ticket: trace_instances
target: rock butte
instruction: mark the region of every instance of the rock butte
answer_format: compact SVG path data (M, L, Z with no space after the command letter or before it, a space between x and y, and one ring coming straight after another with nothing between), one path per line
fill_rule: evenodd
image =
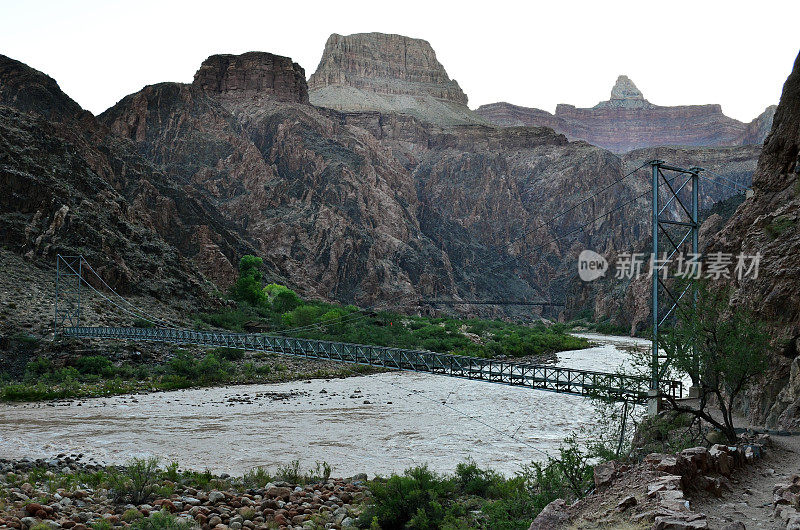
M406 113L428 122L446 125L473 123L484 123L482 119L472 113L467 106L468 99L456 81L450 79L444 68L439 62L433 49L427 41L398 35L375 33L364 33L345 36L334 34L328 38L318 69L309 79L310 100L315 105L347 111L363 111L368 110Z

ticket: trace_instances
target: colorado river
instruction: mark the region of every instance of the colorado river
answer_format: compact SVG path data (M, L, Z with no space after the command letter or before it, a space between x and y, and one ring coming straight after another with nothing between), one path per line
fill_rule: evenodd
M313 380L267 385L247 385L58 402L54 403L0 404L0 456L10 458L54 456L59 453L82 453L103 463L123 463L135 456L158 456L164 464L176 460L185 468L238 475L259 465L273 471L280 465L299 459L304 469L323 459L332 465L336 475L349 476L359 473L384 474L425 463L437 471L452 471L457 463L471 457L481 466L512 474L522 465L554 453L565 436L591 420L593 408L586 398L424 374L394 372L341 379ZM629 357L623 346L648 346L647 340L585 335L600 345L588 349L559 353L562 366L609 371L615 369Z

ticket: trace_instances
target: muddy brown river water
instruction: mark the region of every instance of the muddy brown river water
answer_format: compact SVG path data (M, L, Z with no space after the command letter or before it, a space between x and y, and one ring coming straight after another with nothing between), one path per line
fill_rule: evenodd
M324 460L331 464L336 475L349 476L359 473L384 474L425 463L437 471L452 471L458 463L470 457L479 464L511 475L521 464L539 461L556 451L563 438L592 418L592 406L585 398L425 374L396 372L342 379L313 380L267 385L247 385L45 403L0 404L0 457L12 458L53 456L59 453L80 452L102 463L123 463L132 457L156 455L164 462L178 461L182 467L238 475L258 465L272 470L297 458L305 468ZM612 371L629 357L624 348L634 345L646 348L647 341L587 334L600 344L589 349L559 353L561 366Z

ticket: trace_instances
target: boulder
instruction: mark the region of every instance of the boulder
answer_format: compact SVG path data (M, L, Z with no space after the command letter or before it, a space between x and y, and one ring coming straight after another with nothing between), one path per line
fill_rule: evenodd
M611 484L616 475L616 461L610 461L599 464L594 467L594 481L596 489L603 489Z
M623 512L637 504L637 500L636 497L631 495L625 498L616 505L616 511Z
M528 530L558 530L565 527L569 520L569 516L566 510L566 503L561 499L556 499L547 505L531 524Z
M698 472L705 473L711 469L711 458L708 449L704 447L695 447L681 451L680 455L691 463Z

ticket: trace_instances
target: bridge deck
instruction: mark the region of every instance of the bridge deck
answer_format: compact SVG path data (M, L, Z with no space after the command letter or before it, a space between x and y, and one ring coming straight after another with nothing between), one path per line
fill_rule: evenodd
M378 346L362 345L260 334L237 333L159 328L112 327L65 327L60 332L65 336L87 338L151 341L208 346L240 348L251 351L262 351L310 358L429 373L582 396L602 396L617 400L646 401L649 379L624 375L554 366L516 363L505 361ZM663 381L661 391L679 397L682 393L682 383L673 381Z

